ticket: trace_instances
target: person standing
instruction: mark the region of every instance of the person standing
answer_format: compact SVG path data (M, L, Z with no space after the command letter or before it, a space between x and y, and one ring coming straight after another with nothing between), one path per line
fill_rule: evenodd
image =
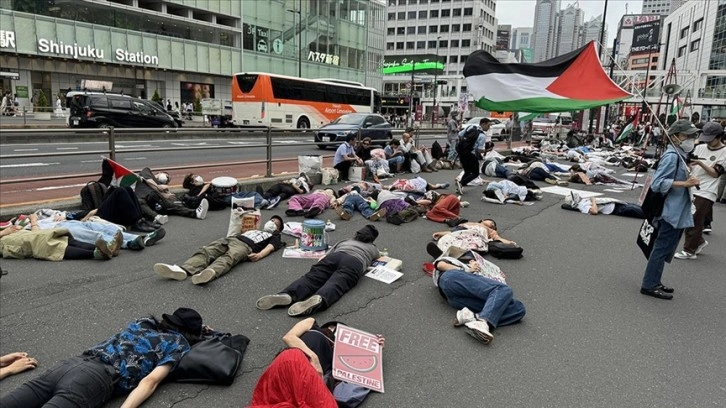
M452 113L447 124L447 132L448 154L447 159L453 162L456 157L456 152L455 148L458 136L459 128L459 124L455 113Z
M479 153L486 153L485 146L487 138L486 132L488 131L491 123L488 118L482 118L479 125L480 131L473 145L473 147L469 148L470 145L465 146L458 146L457 151L464 173L460 180L456 180L457 194L463 194L463 187L475 179L479 176ZM456 143L465 143L465 139L469 127L461 131L459 135L460 140Z
M339 146L335 153L333 167L339 171L341 181L349 181L349 170L353 163L356 163L362 166L363 162L357 155L354 150L353 144L356 139L356 135L354 134L347 135L344 143Z
M694 198L693 203L697 211L693 214L694 226L686 229L683 250L675 254L675 258L691 260L696 258L709 243L703 237L704 228L708 222L707 218L712 215L713 205L717 198L719 177L724 174L726 165L726 146L721 142L720 138L725 129L715 122L710 122L704 125L702 132L698 139L701 143L694 149L694 156L699 158L691 162L692 166L691 175L700 181L700 189L693 192Z
M700 185L698 178L689 175L684 161L688 154L693 151L696 134L698 130L693 124L686 120L678 120L668 129L668 136L671 141L660 160L658 167L653 177L650 188L653 192L665 194L665 202L661 216L655 218L653 222L658 231L658 235L656 239L645 269L640 290L641 294L667 300L673 298L674 289L662 284L661 279L665 263L671 261L679 242L681 234L685 228L694 227L693 216L691 212L691 200L689 188Z

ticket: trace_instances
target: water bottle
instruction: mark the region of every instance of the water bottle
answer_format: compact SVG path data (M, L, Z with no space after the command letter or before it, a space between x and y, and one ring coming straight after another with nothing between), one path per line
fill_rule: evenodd
M332 223L330 219L328 219L325 225L325 231L333 231L336 229L336 225L333 223Z
M389 254L388 249L386 248L382 248L384 249L380 251L380 256L383 257L387 257Z

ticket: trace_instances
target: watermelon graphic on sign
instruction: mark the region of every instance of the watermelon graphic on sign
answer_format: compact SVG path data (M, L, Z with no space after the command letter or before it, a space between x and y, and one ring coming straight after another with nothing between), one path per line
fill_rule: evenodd
M362 386L378 392L384 392L382 372L382 346L378 336L339 324L336 330L332 372L334 378L348 383Z
M377 364L377 360L376 356L364 355L353 355L345 356L341 355L337 357L343 365L352 370L359 372L368 372L372 371L376 368Z

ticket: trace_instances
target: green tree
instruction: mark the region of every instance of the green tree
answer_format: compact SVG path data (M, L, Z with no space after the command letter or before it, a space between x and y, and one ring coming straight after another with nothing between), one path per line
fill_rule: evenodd
M151 100L155 102L162 103L163 101L163 100L160 96L157 89L154 93L151 99Z
M40 111L46 111L45 107L46 108L50 106L48 99L43 90L42 89L38 91L37 98L37 104L36 102L37 107L42 108L38 110Z
M194 112L199 113L202 111L201 102L200 98L198 97L196 97L194 101Z

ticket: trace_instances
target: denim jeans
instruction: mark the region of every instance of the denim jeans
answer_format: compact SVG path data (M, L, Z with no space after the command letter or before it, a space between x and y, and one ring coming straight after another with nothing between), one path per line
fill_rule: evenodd
M670 262L677 248L683 230L675 228L665 221L661 220L654 222L659 230L655 243L646 266L641 286L645 290L654 290L657 286L661 284L661 279L665 262Z
M477 275L459 270L448 270L440 276L438 284L440 289L450 306L459 309L466 307L475 312L478 311L477 316L481 319L486 320L492 328L513 324L520 321L526 313L524 305L513 297L512 289L506 284Z
M89 357L74 357L63 361L40 376L25 383L8 394L0 400L0 405L4 408L36 408L44 407L53 408L100 407L111 398L114 390L115 370L111 366Z
M497 163L495 169L495 176L501 178L508 178L510 174L510 171L507 166Z
M367 219L374 213L374 210L370 208L370 203L361 196L357 194L353 194L348 196L343 204L343 209L352 215L356 210L360 211L363 216Z
M539 167L534 167L536 168L532 168L528 174L528 176L531 180L538 181L543 181L547 179L553 179L553 177L550 173L543 169Z
M110 242L114 239L116 232L121 229L113 225L95 222L81 221L66 221L56 224L60 228L67 228L76 240L94 245L99 238L106 242ZM122 232L123 238L122 248L127 248L127 244L137 238L138 235Z

